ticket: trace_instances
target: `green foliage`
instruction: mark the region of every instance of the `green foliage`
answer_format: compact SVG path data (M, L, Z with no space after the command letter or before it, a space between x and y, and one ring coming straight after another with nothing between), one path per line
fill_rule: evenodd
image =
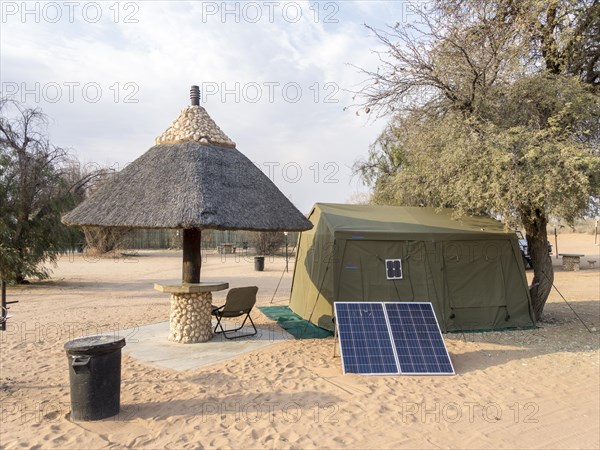
M74 239L74 233L61 224L61 214L74 205L68 184L63 176L61 168L66 156L66 151L50 144L45 135L45 116L38 110L26 109L17 104L4 101L0 105L0 276L8 281L22 282L28 277L44 278L48 276L48 267L45 263L54 263L58 255ZM9 117L7 105L14 107L14 117Z
M552 285L553 269L548 255L546 226L551 215L571 223L581 216L596 213L600 189L600 104L598 94L600 82L600 45L597 38L600 27L600 3L596 0L553 0L549 2L534 0L436 0L427 12L415 11L421 21L413 26L393 26L384 31L371 29L387 50L379 53L380 65L376 71L361 71L369 77L359 94L366 100L360 107L384 115L393 114L389 128L372 148L366 161L360 162L354 167L373 188L373 201L379 203L455 207L459 214L467 212L501 214L507 222L524 224L535 270L531 293L535 315L539 319Z
M381 203L452 206L463 212L490 212L499 213L515 222L522 220L522 211L537 209L572 222L589 211L589 200L600 195L600 159L594 149L600 133L597 119L600 115L600 103L584 84L574 79L541 74L521 79L500 92L482 108L476 110L477 115L466 118L460 113L450 113L440 116L414 113L396 122L404 131L395 135L401 140L397 145L404 148L402 169L391 173L379 172L375 180L374 200Z

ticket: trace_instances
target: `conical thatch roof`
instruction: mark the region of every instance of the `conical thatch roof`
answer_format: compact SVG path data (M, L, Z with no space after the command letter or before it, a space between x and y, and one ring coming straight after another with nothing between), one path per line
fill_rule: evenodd
M179 117L157 140L157 144L105 183L89 198L63 217L63 222L68 225L140 228L187 228L302 231L312 228L312 224L279 190L268 177L247 158L235 148L235 143L224 134L201 106L192 106L183 110Z

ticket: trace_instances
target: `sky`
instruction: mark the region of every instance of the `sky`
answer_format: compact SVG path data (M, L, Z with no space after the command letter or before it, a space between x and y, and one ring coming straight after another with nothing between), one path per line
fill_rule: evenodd
M6 1L0 2L0 94L42 109L50 117L49 132L53 144L71 149L84 165L122 168L143 154L189 103L189 86L199 84L202 94L201 104L220 127L236 143L239 150L255 163L301 211L307 213L315 202L352 202L368 190L352 172L353 163L367 156L368 148L385 126L385 119L376 120L354 107L353 93L366 78L350 65L376 71L378 58L371 52L381 46L363 24L383 28L388 24L411 21L409 5L401 1L252 1L156 2L152 1L64 2L38 2Z

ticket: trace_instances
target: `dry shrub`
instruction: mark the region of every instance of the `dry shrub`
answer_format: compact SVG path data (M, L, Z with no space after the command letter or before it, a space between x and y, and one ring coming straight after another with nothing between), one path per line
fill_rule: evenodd
M83 227L87 247L85 252L90 256L100 256L119 251L122 247L127 234L130 230L129 229L108 227L93 227Z

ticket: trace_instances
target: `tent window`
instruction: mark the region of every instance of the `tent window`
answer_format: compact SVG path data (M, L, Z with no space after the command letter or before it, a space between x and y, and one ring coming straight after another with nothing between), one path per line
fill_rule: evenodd
M402 266L401 259L386 259L385 264L386 262L386 279L402 279L403 277L402 270Z

